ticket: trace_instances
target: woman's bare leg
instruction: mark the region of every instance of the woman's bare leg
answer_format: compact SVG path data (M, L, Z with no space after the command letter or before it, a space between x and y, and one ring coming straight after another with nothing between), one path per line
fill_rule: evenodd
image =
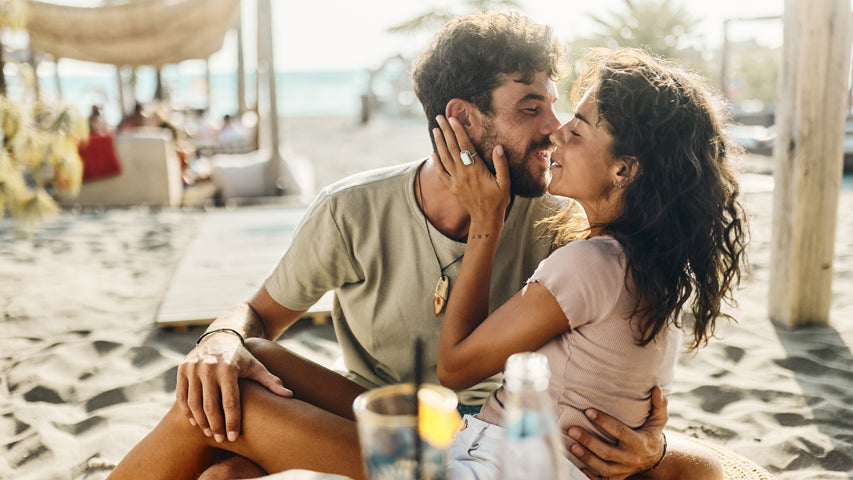
M673 432L667 432L669 447L666 454L667 460L654 470L643 475L637 475L629 478L633 479L690 480L723 480L724 472L718 457L709 449L685 437Z
M108 477L108 479L144 479L185 479L190 480L195 478L216 459L217 449L210 444L215 442L207 438L198 428L191 426L176 403L152 431L137 444L122 460Z
M197 480L227 480L250 479L266 476L268 474L254 463L244 457L222 450L219 458L217 458L216 463L202 473Z
M353 420L354 416L352 409L353 400L366 390L362 387L336 372L316 363L299 356L275 342L254 338L246 340L247 346L252 354L273 374L279 377L285 386L293 392L294 397L338 415Z
M194 479L215 461L218 447L249 459L269 473L295 468L300 468L347 475L353 478L364 478L356 430L351 407L353 399L365 389L332 371L301 358L272 342L252 341L250 348L272 373L281 376L285 386L293 390L295 398L278 397L256 382L240 380L240 389L243 423L241 435L235 442L217 443L191 424L175 404L153 431L134 447L110 475L109 479Z

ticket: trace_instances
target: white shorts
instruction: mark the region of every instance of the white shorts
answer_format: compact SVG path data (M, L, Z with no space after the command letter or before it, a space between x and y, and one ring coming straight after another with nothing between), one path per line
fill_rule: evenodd
M456 433L450 448L449 456L448 479L453 480L497 480L501 478L500 465L500 458L503 439L505 435L502 427L480 420L474 416L465 415L459 429ZM566 457L562 457L564 474L563 480L589 480L586 476L573 464Z

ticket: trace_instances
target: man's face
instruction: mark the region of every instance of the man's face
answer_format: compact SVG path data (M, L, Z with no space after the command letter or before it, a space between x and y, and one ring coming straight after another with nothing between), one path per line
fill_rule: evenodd
M512 76L506 76L504 83L492 92L493 111L491 115L484 115L482 129L477 147L490 169L494 171L492 153L495 146L499 144L503 146L509 165L512 193L524 197L535 197L543 195L547 190L550 179L550 156L554 148L549 136L561 123L553 108L554 103L557 99L556 85L545 72L536 73L534 81L529 85L515 81Z

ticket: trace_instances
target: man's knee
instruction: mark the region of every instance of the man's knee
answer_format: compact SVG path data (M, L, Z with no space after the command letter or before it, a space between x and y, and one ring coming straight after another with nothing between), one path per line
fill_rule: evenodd
M227 459L213 465L203 472L198 478L198 480L217 480L248 479L255 478L267 475L265 471L249 460L243 457L234 455Z

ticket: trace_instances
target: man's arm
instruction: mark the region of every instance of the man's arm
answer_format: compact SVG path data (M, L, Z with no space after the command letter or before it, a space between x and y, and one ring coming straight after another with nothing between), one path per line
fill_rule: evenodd
M217 442L237 440L241 426L241 411L238 382L238 378L249 378L267 387L271 392L283 396L292 396L291 392L283 386L281 380L272 374L245 348L244 338L259 337L275 340L305 312L292 310L278 304L269 294L265 287L261 287L249 302L241 303L216 319L208 328L195 347L179 365L175 398L190 423L202 429L206 436L215 438Z
M673 434L664 439L663 428L668 419L667 402L659 387L652 390L652 410L645 424L635 430L604 413L591 409L586 413L592 421L619 440L618 445L609 445L579 427L572 427L568 434L580 443L572 446L572 452L590 466L583 471L590 479L605 478L610 480L635 479L698 480L723 480L724 473L718 457L709 449L680 435Z
M667 401L659 387L655 387L652 392L652 410L644 425L635 430L606 414L594 409L589 409L585 412L588 418L619 441L615 446L605 442L580 427L570 427L569 436L578 442L571 447L571 452L590 467L584 470L588 477L595 478L602 476L611 480L621 480L631 475L647 471L659 462L667 462L663 429L668 420Z

